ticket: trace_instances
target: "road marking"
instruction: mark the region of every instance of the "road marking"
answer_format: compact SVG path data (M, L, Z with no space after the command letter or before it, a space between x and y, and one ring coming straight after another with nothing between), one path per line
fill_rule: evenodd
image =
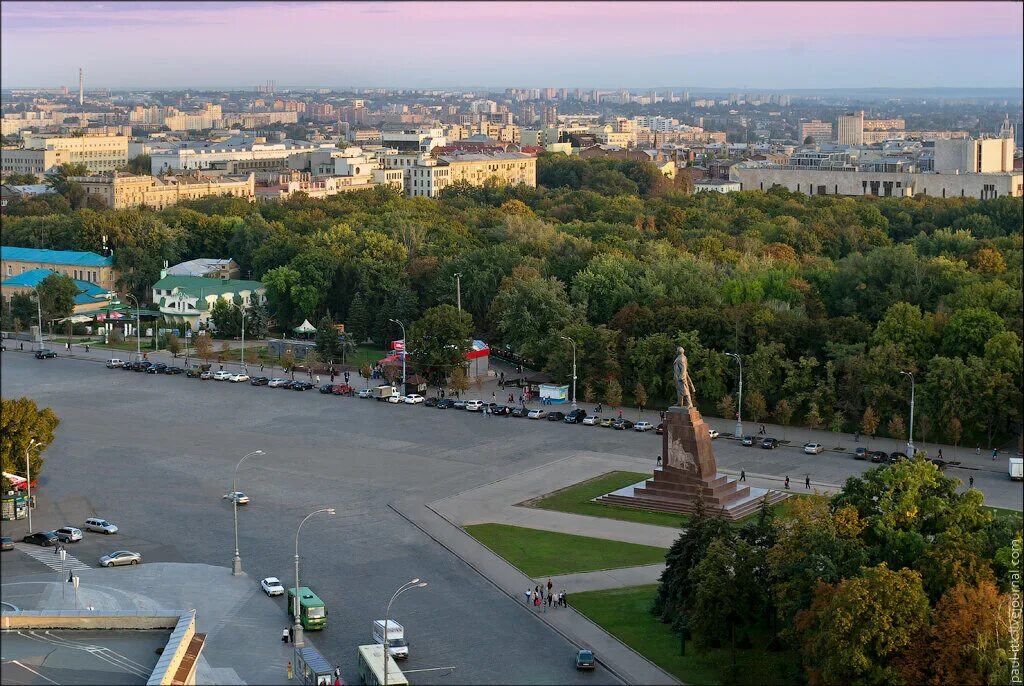
M37 671L27 666L16 660L11 660L10 663L18 666L32 673L50 683L59 685L59 682L54 681L43 675Z
M69 553L66 555L66 559L62 561L59 554L54 554L53 549L49 547L43 548L22 543L16 543L14 547L37 561L42 563L55 571L78 571L91 569L90 566Z

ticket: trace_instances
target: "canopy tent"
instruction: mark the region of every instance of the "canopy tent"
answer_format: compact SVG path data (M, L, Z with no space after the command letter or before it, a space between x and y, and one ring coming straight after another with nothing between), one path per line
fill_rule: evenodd
M293 328L294 333L314 333L318 330L307 320L309 319L304 319L303 323L298 326Z
M94 318L90 316L81 314L71 316L58 320L60 324L61 323L71 322L73 324L79 324L91 322Z

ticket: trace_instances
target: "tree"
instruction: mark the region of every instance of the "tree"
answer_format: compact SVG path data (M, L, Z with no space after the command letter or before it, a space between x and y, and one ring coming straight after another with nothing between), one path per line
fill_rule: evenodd
M865 411L861 419L860 426L860 432L864 435L868 437L870 442L873 437L879 425L879 417L873 408L869 406Z
M416 369L428 379L429 383L437 385L449 376L451 370L462 365L470 349L473 330L473 323L471 315L450 305L441 305L424 311L420 318L410 325L407 344L411 359Z
M72 207L79 207L84 200L85 196L84 188L77 181L73 181L71 177L81 177L90 175L86 163L65 163L57 166L53 173L48 176L46 183L53 191L65 197Z
M210 311L210 317L217 332L221 336L233 338L240 336L241 330L241 309L233 303L222 297L218 297Z
M906 427L902 417L897 415L891 418L887 425L887 430L891 437L900 440L906 440Z
M201 331L193 338L193 343L196 356L202 359L207 364L213 352L213 344L211 336L206 331Z
M361 293L357 292L350 303L346 325L346 329L352 336L357 343L363 343L368 337L369 332L370 316L366 302Z
M622 390L619 381L613 377L607 380L605 386L605 391L604 395L606 404L610 407L617 407L621 405L622 401Z
M368 387L368 383L372 375L372 369L369 362L365 362L360 366L359 371L360 376L364 378L365 386Z
M646 405L648 400L646 390L643 384L638 381L634 390L634 395L638 408L638 414L642 414L643 410Z
M172 355L176 359L182 348L180 339L172 333L166 338L166 348Z
M962 421L957 417L953 417L949 423L948 431L949 439L953 442L954 448L954 460L956 457L956 451L959 445L962 435Z
M788 401L784 397L775 404L774 415L776 419L783 427L783 436L785 439L785 427L788 426L793 414L793 410Z
M264 305L255 303L250 305L246 308L245 315L245 332L247 337L256 340L263 339L267 337L269 330L269 313Z
M593 384L588 380L583 383L582 392L583 390L583 399L587 404L596 402L597 396Z
M222 363L225 357L230 357L231 351L232 350L230 342L227 340L223 340L221 343L220 349L218 352L218 361Z
M811 402L805 416L805 423L808 428L812 429L816 429L820 427L823 421L820 414L816 403Z
M970 355L981 356L987 341L1004 330L1003 318L988 309L975 307L956 310L943 330L942 339L943 354L950 357L959 357L966 360Z
M287 372L291 372L294 377L292 370L296 363L294 351L292 347L288 346L282 355L281 360L282 369Z
M150 175L152 172L151 155L147 154L141 154L128 161L127 170L131 173L139 175Z
M758 569L761 557L760 552L744 540L724 537L715 540L710 544L705 555L693 571L696 594L690 626L698 645L707 646L730 641L734 651L736 632L756 623L763 614L765 597L764 586L759 578Z
M75 303L75 298L79 293L78 288L70 277L57 273L52 273L38 283L37 290L44 322L52 321L67 317L72 313Z
M31 473L34 481L41 474L43 463L42 452L54 441L54 432L61 421L50 408L39 409L34 401L25 397L17 399L2 399L2 411L0 411L0 453L4 472L21 475L26 473L26 450L28 453ZM33 439L42 446L29 448Z
M462 365L459 365L454 367L451 371L449 382L449 386L454 390L463 393L469 389L470 384L465 369Z
M336 358L340 357L340 352L338 342L338 332L329 311L318 321L315 338L318 355L322 361L332 364Z
M10 310L13 320L24 326L32 326L37 320L38 311L33 296L29 291L25 293L12 293L10 301Z
M736 405L734 397L730 394L727 394L718 401L717 408L724 419L734 419L736 416Z
M746 408L749 415L755 422L760 422L762 418L768 414L767 407L767 403L764 396L758 391L754 391L749 393L746 399Z
M15 172L3 176L3 183L6 185L28 185L37 184L39 180L37 175L33 173L21 173Z
M890 570L886 563L864 569L862 576L841 581L836 585L821 583L815 591L812 606L798 615L797 626L803 636L802 647L809 684L863 683L872 684L895 683L899 681L899 670L891 661L917 641L928 625L929 603L922 586L920 574L910 569Z

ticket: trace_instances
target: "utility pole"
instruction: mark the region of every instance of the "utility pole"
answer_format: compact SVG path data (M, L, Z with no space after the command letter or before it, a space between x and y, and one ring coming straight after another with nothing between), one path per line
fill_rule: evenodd
M461 312L461 279L462 273L455 273L454 275L457 281L457 307Z
M743 373L742 360L739 354L733 353L727 353L725 354L735 359L739 365L739 384L738 393L737 416L736 426L734 432L734 436L741 439L743 435L742 414Z
M913 440L914 411L915 401L915 380L913 375L911 372L901 371L900 373L910 378L912 388L910 402L910 410L909 427L907 447L908 451L908 457L913 458L915 451Z

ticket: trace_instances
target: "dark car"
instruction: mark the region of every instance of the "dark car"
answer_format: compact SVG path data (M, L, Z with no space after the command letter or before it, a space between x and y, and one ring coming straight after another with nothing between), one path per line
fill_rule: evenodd
M492 409L492 413L497 416L509 416L513 408L509 406L503 405L499 405Z
M437 401L435 407L438 409L447 409L455 407L455 400L448 398L442 398Z
M664 423L662 422L657 425L655 432L658 435L663 435L664 433Z
M266 386L269 382L269 378L264 376L258 376L250 379L250 385L255 386Z
M629 430L633 429L635 425L632 421L621 418L617 418L612 422L611 427L616 430Z
M749 447L754 445L756 441L755 437L750 435L745 435L742 439L741 444L744 446Z
M888 457L888 462L893 464L901 461L905 461L910 458L904 453L900 452L891 452Z
M183 368L176 366L167 366L163 373L169 375L183 374L185 370Z
M595 660L594 653L588 649L581 649L577 651L575 659L575 665L578 670L591 670L595 669Z
M888 461L888 454L883 451L874 451L870 453L870 461L874 463L884 463Z
M575 409L566 414L564 419L565 423L576 424L581 424L583 420L587 415L586 411L582 409Z
M940 472L945 471L949 463L944 460L937 458L928 458L928 460L931 464L935 465Z
M439 401L438 397L430 396L425 399L424 405L428 407L436 407Z
M513 408L510 414L510 417L515 417L519 418L526 417L529 411L528 409L522 406L518 406Z
M41 349L35 352L35 358L38 359L55 358L56 354L53 350L47 349Z
M559 411L552 411L547 416L547 421L563 421L565 418L565 414Z
M132 371L137 372L146 372L150 366L151 367L153 363L144 360L142 361L137 361L132 363L131 367Z
M169 365L162 363L155 363L150 366L146 371L147 373L156 374L160 374L165 372Z
M320 394L332 394L334 391L334 384L323 384L319 389Z
M310 389L315 388L315 384L311 383L307 381L297 381L299 380L293 382L290 386L291 390L300 391L305 391Z
M132 371L132 365L135 363L129 362L125 362L119 367L118 368L124 371Z
M38 532L25 536L22 540L24 543L42 546L54 546L58 544L59 540L56 534L52 532Z
M859 460L867 460L869 455L867 448L861 447L857 447L854 452L854 459Z
M767 437L761 441L761 449L773 449L778 448L779 444L778 440L770 437Z

